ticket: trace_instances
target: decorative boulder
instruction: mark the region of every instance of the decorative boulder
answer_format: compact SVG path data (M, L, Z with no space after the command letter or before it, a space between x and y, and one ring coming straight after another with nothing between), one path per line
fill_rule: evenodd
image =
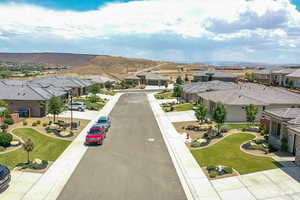
M10 142L11 147L12 146L16 146L20 145L20 141L14 140Z
M41 165L42 164L42 160L35 158L37 159L35 159L31 162L34 164Z
M207 143L207 140L203 138L199 138L201 139L197 139L197 142L201 143L199 144L203 144Z

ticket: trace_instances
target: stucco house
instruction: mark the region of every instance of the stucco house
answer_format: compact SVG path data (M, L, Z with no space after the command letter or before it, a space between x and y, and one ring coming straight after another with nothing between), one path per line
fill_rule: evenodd
M100 87L105 88L105 83L108 82L115 82L115 80L102 76L95 75L93 76L89 76L84 78L84 80L86 80L92 82L92 84L98 84Z
M156 85L161 86L165 84L165 83L169 81L169 78L156 74L149 72L142 72L137 74L131 75L125 78L125 81L132 81L136 83L138 85Z
M300 69L295 70L293 73L287 75L286 77L291 80L293 81L293 86L299 88L300 88Z
M227 117L226 121L231 122L246 122L246 117L245 106L251 104L255 104L258 108L257 121L261 118L263 111L267 109L279 108L283 108L300 107L300 95L295 93L290 92L284 89L272 87L267 87L262 85L250 83L246 83L242 84L238 84L238 88L232 89L215 91L207 92L201 92L197 94L199 98L199 102L207 106L211 115L218 102L224 104L227 112Z
M274 148L281 149L281 142L282 138L287 138L288 144L288 151L296 156L295 159L296 164L300 166L300 108L281 108L277 109L264 110L263 114L269 125L269 142Z
M48 100L54 96L58 96L64 98L66 97L67 93L66 91L58 90L52 87L44 87L44 88L32 85L8 85L0 84L0 99L5 101L8 105L8 110L12 113L19 113L20 117L41 117L45 116L48 112Z
M93 84L90 80L86 80L74 77L64 76L51 76L47 77L44 77L39 79L35 79L31 81L30 80L30 84L35 84L40 86L43 87L51 86L57 88L62 88L62 89L71 91L73 96L75 97L85 95L88 93L88 86L92 85Z
M204 82L216 80L227 82L237 82L239 78L237 75L231 73L214 70L208 70L206 71L200 72L193 75L193 81L196 82Z
M295 70L296 72L296 69L290 68L283 68L285 69L275 70L277 71L272 71L271 76L271 81L272 85L284 86L288 86L289 78L290 77L286 76L294 72Z
M187 102L192 103L197 103L197 102L199 98L198 93L205 92L214 91L231 89L238 88L238 84L231 82L226 82L215 80L214 81L202 82L194 82L189 84L185 84L181 86L183 93L183 97Z
M283 68L270 68L272 67L260 70L254 72L254 74L256 81L260 82L261 83L272 84L272 72L281 70Z

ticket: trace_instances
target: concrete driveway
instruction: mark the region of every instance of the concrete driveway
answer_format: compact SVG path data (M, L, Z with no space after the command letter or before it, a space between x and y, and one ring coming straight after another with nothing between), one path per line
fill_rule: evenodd
M148 200L169 200L184 200L186 197L162 137L158 126L150 107L145 94L129 93L121 97L111 113L112 127L103 146L89 147L87 151L61 193L58 199L63 200L101 199L110 200Z

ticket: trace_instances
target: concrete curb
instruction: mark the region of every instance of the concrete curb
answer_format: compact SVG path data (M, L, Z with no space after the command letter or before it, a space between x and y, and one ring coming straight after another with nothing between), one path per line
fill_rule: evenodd
M45 174L41 176L41 177L28 192L24 195L23 200L39 200L43 199L48 200L55 200L58 196L76 168L88 148L84 144L85 139L85 135L88 130L95 122L99 118L96 118L90 122L81 132L77 137L52 165ZM123 93L118 93L107 103L99 113L98 117L102 115L108 115L111 111L115 105L122 94Z
M220 200L220 196L206 176L184 143L174 127L166 115L162 110L159 104L154 97L153 93L151 94L147 94L148 100L160 129L170 155L186 195L189 200L203 199Z

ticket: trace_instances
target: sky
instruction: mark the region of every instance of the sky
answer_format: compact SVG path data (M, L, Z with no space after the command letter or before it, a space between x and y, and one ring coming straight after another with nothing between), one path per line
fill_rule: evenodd
M291 63L300 63L300 0L182 0L50 0L0 0L0 52L62 52L107 55L164 60L179 62L230 61L258 62L274 64Z

